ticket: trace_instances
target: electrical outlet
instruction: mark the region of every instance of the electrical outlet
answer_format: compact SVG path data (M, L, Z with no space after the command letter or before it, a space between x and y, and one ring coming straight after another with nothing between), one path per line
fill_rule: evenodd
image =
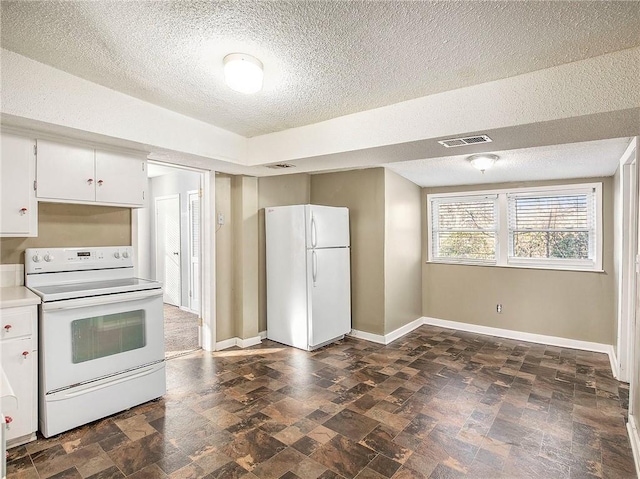
M496 309L497 313L502 313L502 304L497 304Z
M223 213L218 213L217 220L217 224L221 226L224 225L225 220L224 215Z

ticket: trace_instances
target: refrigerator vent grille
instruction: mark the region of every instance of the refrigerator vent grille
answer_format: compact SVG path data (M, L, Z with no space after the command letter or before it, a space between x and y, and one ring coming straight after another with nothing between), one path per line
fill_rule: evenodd
M279 164L267 165L267 168L276 169L283 169L295 167L295 165L285 163L281 163Z
M437 141L442 145L448 148L468 145L471 144L485 143L492 142L491 138L486 135L479 135L475 136L469 137L450 139Z

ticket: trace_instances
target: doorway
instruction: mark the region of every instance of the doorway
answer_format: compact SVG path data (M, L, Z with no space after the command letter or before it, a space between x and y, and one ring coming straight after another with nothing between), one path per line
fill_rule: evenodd
M200 261L202 244L200 230L202 209L200 203L204 173L192 170L148 162L148 198L146 214L138 215L138 245L141 256L146 248L148 256L148 273L150 277L163 283L165 347L165 358L172 358L200 348L202 344L202 304L200 291L202 284ZM145 228L147 237L145 242Z

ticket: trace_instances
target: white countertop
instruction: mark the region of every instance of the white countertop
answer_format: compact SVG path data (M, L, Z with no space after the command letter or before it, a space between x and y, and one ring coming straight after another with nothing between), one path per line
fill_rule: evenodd
M12 286L8 287L4 287L0 288L0 308L8 308L33 305L38 305L41 301L40 297L36 295L27 288L23 286Z

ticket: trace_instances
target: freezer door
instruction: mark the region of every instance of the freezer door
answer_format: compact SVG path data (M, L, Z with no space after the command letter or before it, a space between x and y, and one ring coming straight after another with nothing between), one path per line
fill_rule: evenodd
M311 349L331 340L348 333L351 328L350 273L350 248L333 248L308 250L308 276L307 283L308 287L309 329L309 345Z
M349 212L348 208L311 205L306 205L306 212L307 234L306 233L307 248L328 248L349 246L350 242L349 231Z

